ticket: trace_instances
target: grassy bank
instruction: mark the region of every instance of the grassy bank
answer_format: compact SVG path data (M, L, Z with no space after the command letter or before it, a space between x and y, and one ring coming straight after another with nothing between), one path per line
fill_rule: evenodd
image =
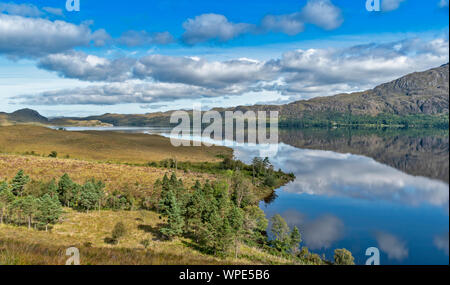
M33 153L36 155L47 156L54 150L59 157L67 157L85 160L107 162L132 163L146 163L150 161L158 161L171 158L181 161L204 162L216 162L222 160L217 156L231 156L232 150L228 148L217 146L186 147L186 146L175 147L171 145L169 139L157 135L139 134L134 134L114 132L97 131L73 132L58 130L53 130L48 128L28 125L16 125L14 126L0 127L0 152L18 154Z

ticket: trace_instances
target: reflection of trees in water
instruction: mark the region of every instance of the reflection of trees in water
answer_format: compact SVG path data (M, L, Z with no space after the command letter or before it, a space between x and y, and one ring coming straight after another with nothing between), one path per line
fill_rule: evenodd
M275 201L278 196L275 191L272 191L272 194L264 198L264 201L266 205L270 204L274 201Z
M343 129L303 129L305 130L294 129L286 130L279 130L280 141L295 147L310 149L327 150L342 153L350 153L370 157L379 162L390 166L412 175L423 176L444 181L449 183L449 142L448 131L428 130L365 130Z

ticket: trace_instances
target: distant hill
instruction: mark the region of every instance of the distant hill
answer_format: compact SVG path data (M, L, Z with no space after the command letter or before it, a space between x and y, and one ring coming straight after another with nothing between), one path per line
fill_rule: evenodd
M449 113L449 63L423 72L417 72L409 74L398 79L378 86L370 90L348 94L343 94L327 97L320 97L305 101L298 101L282 106L281 111L286 117L293 116L298 117L303 112L321 112L328 111L345 113L349 112L356 115L370 115L375 116L384 113L396 115L415 115L419 114L430 115Z
M48 124L49 120L45 117L41 115L36 111L31 109L22 109L16 111L12 113L8 113L0 112L0 125L7 125L21 123L29 123Z

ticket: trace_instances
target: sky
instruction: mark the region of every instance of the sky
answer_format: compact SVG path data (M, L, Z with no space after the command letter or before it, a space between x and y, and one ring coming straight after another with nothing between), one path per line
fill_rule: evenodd
M204 109L242 105L265 104L280 104L322 96L366 90L409 73L439 66L449 61L449 0L380 0L378 10L376 0L293 0L203 1L197 0L155 1L139 1L79 0L79 9L72 9L76 0L36 0L32 1L0 1L0 112L11 112L24 107L35 109L45 116L83 116L107 113L145 113L178 109L191 109L194 103L200 103Z

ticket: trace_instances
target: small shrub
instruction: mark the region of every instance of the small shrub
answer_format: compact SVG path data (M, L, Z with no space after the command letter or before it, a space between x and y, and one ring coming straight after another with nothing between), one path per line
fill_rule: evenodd
M126 230L125 226L122 222L118 222L114 227L113 231L112 232L112 239L117 240L117 244L121 238L126 235Z
M354 258L351 253L351 252L345 249L336 249L334 252L334 260L336 265L354 265Z
M49 157L56 158L58 155L56 151L51 151L51 153L47 156Z

